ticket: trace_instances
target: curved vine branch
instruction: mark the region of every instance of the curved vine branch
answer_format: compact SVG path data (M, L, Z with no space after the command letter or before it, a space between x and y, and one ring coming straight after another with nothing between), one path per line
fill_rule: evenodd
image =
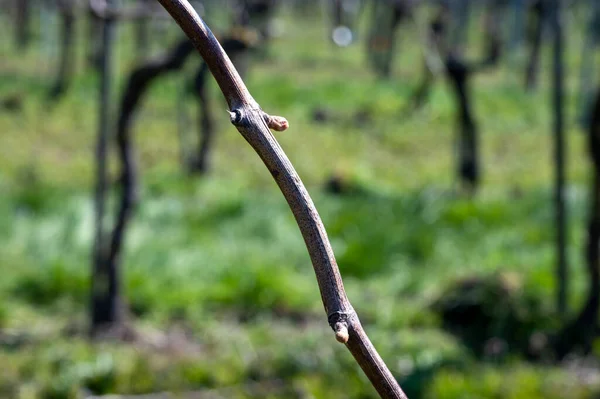
M345 344L380 395L385 398L407 398L377 352L363 329L356 313L348 300L334 255L323 224L311 198L291 163L271 132L267 122L276 120L282 128L287 127L287 121L280 117L271 117L265 114L251 95L228 57L210 30L204 23L186 0L158 0L177 22L190 39L205 61L216 80L229 106L232 122L241 134L261 158L277 183L293 212L302 234L312 261L328 320L337 340Z
M119 208L111 236L111 240L106 263L116 269L118 265L126 227L130 219L137 200L136 169L130 135L130 127L133 117L141 99L151 85L152 81L169 72L180 69L193 50L193 45L185 38L176 45L172 51L164 57L153 60L143 65L132 72L129 78L121 101L116 138L120 168L120 199Z
M186 38L176 44L174 48L164 56L151 60L132 71L127 81L121 100L116 136L119 164L119 204L111 236L110 246L106 256L106 262L111 268L118 269L124 241L126 230L138 200L137 189L137 172L131 136L131 126L136 112L144 95L155 81L167 74L181 69L192 52L194 48L191 42ZM205 87L206 75L209 71L204 63L199 68L194 84L194 90L197 96L200 110L200 130L201 136L198 152L198 158L193 161L192 167L205 171L208 166L208 158L213 135L213 125L209 100ZM225 38L224 47L228 54L234 55L248 48L245 44L234 38ZM276 128L277 119L270 123Z

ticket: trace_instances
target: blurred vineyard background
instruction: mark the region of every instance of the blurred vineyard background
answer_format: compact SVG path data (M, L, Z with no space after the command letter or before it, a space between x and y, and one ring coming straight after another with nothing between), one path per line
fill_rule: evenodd
M325 317L310 260L293 216L265 167L229 121L226 105L212 78L207 82L216 125L209 173L193 176L182 167L181 154L193 146L181 137L195 138L197 105L185 88L201 60L194 52L182 70L156 82L143 101L133 128L140 173L140 202L131 222L122 259L123 291L131 332L118 339L89 340L89 306L93 225L94 150L98 121L98 73L86 66L85 19L76 20L74 79L63 99L50 103L47 97L59 58L58 18L56 12L35 9L31 44L21 51L14 46L12 13L0 13L0 246L0 398L67 398L171 392L183 398L364 398L376 395L349 353L333 339ZM593 398L600 394L600 340L587 355L573 355L560 362L528 358L526 349L544 342L563 323L556 310L555 248L550 44L542 47L539 88L526 92L523 81L527 52L521 45L506 51L496 68L476 75L472 82L473 106L479 122L482 178L477 195L461 194L455 174L456 104L448 82L441 76L432 87L429 101L414 113L402 113L423 73L422 31L409 24L398 27L394 64L389 79L378 78L367 65L365 36L372 21L367 10L357 18L357 42L342 48L331 43L328 16L320 2L303 12L287 1L273 15L270 42L252 51L244 81L263 109L289 119L290 130L275 134L311 193L329 234L349 296L371 338L410 398ZM565 11L565 98L567 165L569 315L575 314L586 297L585 249L589 167L586 131L580 124L580 64L589 11L578 5ZM155 20L146 54L139 54L132 24L118 24L113 56L115 68L111 113L115 114L128 72L145 57L161 54L183 37L174 20ZM205 21L219 35L230 29L230 3L215 2ZM484 46L481 13L474 12L469 26L467 54L476 56ZM110 183L117 181L115 156L109 155ZM116 191L110 190L109 214L117 207ZM463 305L477 310L457 315L450 310ZM417 23L429 12L424 8L415 12Z

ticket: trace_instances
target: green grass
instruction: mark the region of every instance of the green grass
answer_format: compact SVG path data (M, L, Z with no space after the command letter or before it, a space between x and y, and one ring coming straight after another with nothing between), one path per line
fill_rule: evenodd
M18 113L0 112L0 363L0 397L75 398L84 388L98 394L202 390L230 387L226 397L373 397L373 391L347 351L336 343L324 317L316 282L304 244L288 206L257 156L229 123L225 103L212 84L218 128L212 174L198 180L185 175L178 160L177 99L184 77L172 75L152 89L136 122L135 137L142 176L142 201L128 233L123 271L125 296L143 338L136 343L89 343L83 335L88 301L92 224L93 148L97 122L96 78L80 67L75 85L64 101L48 111L43 99L52 77L35 47L22 56L9 49L4 26L0 32L0 94L21 93L25 107ZM403 31L393 81L377 81L366 67L362 44L343 50L331 48L321 22L302 20L286 25L285 35L273 42L267 56L256 60L247 79L252 94L267 112L287 116L291 130L276 135L311 193L330 236L348 293L375 345L412 398L591 398L599 386L576 378L573 369L527 364L517 355L479 359L457 338L445 331L432 305L455 281L474 276L508 276L516 287L510 305L525 312L533 299L542 316L553 318L554 272L550 114L546 72L539 92L527 95L521 88L520 70L507 67L477 77L473 88L480 125L484 174L482 190L472 201L456 194L452 152L455 127L453 98L443 82L437 83L428 106L408 119L399 112L421 73L415 32ZM569 36L569 210L570 216L569 251L571 308L574 313L585 292L582 258L588 167L584 138L573 123L579 36ZM324 191L325 181L334 174L344 177L356 188L352 194L337 197ZM118 92L126 69L133 64L130 41L120 42ZM319 125L310 117L317 106L332 111L334 121ZM354 114L366 110L371 118L365 126L355 123ZM269 392L250 392L253 383ZM194 105L185 109L193 119ZM174 27L168 38L178 37Z

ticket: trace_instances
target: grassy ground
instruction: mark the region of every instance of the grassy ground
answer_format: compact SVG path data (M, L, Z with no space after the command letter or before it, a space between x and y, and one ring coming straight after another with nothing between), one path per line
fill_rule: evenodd
M19 56L11 48L5 25L1 34L0 95L21 94L23 109L15 114L0 111L0 397L74 398L84 390L97 394L221 389L223 397L374 397L374 393L347 351L335 342L325 320L314 275L301 237L285 201L257 156L229 124L225 105L213 84L219 130L210 176L199 178L187 177L180 166L176 100L183 84L182 75L169 77L154 88L136 122L135 134L142 174L142 201L129 234L124 262L125 294L143 338L130 343L89 343L83 334L88 297L92 224L91 192L97 103L96 78L80 66L77 81L65 100L49 109L43 101L51 81L51 69L36 47ZM515 353L477 355L468 344L446 331L432 306L456 280L476 276L499 280L510 295L498 298L492 334L499 336L518 326L500 311L515 311L527 334L557 326L553 315L554 275L551 140L547 73L538 92L526 95L522 88L522 67L506 66L475 78L476 113L482 130L483 187L474 200L456 195L453 168L454 102L441 77L426 108L405 119L399 113L420 76L421 64L416 33L403 30L393 81L377 81L366 67L362 44L343 50L330 47L322 23L284 16L285 32L252 66L247 82L252 93L266 111L288 117L292 128L277 136L308 187L327 227L350 297L374 343L411 398L588 398L598 389L598 370L565 364L559 367L528 364ZM587 154L583 135L576 129L573 97L569 95L569 250L571 311L575 311L586 291L581 259L586 197ZM579 36L569 35L569 93L576 93ZM351 195L337 196L324 191L325 181L335 173L357 188ZM122 31L118 64L122 72L133 64L127 31ZM316 123L311 116L316 108L326 108L334 116L327 123ZM185 106L194 134L192 104ZM356 121L357 112L370 115L364 124ZM178 36L172 28L164 43Z

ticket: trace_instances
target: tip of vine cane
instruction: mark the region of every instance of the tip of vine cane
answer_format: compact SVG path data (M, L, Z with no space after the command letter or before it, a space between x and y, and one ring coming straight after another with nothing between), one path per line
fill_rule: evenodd
M336 340L339 342L344 344L348 342L349 338L348 328L347 327L346 323L339 322L337 323L336 323L334 327Z

